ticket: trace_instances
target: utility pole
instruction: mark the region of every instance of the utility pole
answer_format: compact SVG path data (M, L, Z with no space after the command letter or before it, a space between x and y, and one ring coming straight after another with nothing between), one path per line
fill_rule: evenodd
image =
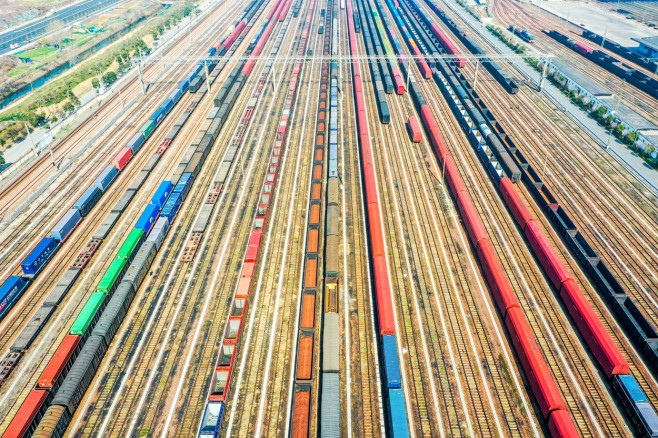
M36 146L31 136L31 133L28 122L26 121L24 121L28 135L29 141L30 139L31 147L35 155L38 155L38 150L37 152Z
M547 73L548 63L548 58L544 58L544 62L543 64L542 71L539 83L539 92L543 91L542 90L543 82L545 78Z
M209 78L209 71L208 67L207 60L204 60L205 75L206 79L207 87L209 92L211 92L211 84Z
M604 46L606 39L608 29L608 25L607 23L605 29L604 33L603 38L601 45L602 48L604 48Z
M477 59L476 64L475 75L473 88L474 90L477 86L478 76L478 72L480 63L479 59Z
M142 94L146 94L146 91L142 74L141 61L140 59L140 61L138 64L138 69L139 77L142 89Z

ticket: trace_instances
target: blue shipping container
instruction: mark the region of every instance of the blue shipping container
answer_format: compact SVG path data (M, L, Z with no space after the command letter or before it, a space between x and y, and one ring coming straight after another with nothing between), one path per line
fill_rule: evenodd
M21 265L24 274L28 276L33 276L39 273L39 272L56 252L59 246L58 241L51 237L44 237L36 247L24 260Z
M101 197L102 193L96 186L92 186L85 191L82 196L78 199L74 205L74 208L78 209L82 217L85 217Z
M182 197L180 193L172 193L167 202L163 208L161 213L161 217L166 217L171 225L177 213L179 208L182 201Z
M336 159L330 159L329 161L328 176L329 178L334 177L338 177L338 173L337 168L338 168Z
M172 182L167 180L162 182L152 198L152 203L156 205L160 210L165 204L167 199L171 193L173 186Z
M189 78L185 78L183 82L181 82L178 88L178 89L181 93L181 95L187 91L189 87Z
M632 402L637 403L648 402L647 398L634 377L631 375L620 375L616 377L618 378L622 386L624 391L628 396Z
M113 182L119 171L114 165L108 165L103 171L95 181L94 184L98 189L104 192L111 184Z
M636 406L637 411L642 422L646 432L647 432L645 436L654 437L658 437L658 416L652 406L648 403L637 403Z
M383 359L384 363L386 384L387 388L400 388L401 384L401 378L398 354L395 335L382 335L382 341Z
M168 114L171 109L172 109L174 102L172 98L170 97L162 104L161 108L163 108L165 114Z
M131 139L126 146L127 147L131 149L133 153L133 155L139 150L144 143L145 139L143 135L140 133L136 133Z
M13 304L22 294L28 285L28 281L20 276L10 276L0 288L0 320L10 310Z
M406 408L402 389L389 389L388 394L387 406L388 414L389 430L391 438L408 438L409 436L407 421Z
M146 235L150 230L157 219L159 212L158 206L153 204L149 204L144 211L138 220L134 228L143 230Z
M51 236L61 242L65 241L72 231L75 229L82 218L79 210L75 209L70 209L64 216L55 226L51 232ZM116 170L112 165L111 167Z
M161 106L149 119L155 123L155 125L159 125L159 124L162 120L164 118L165 112L164 108Z
M183 92L182 92L180 88L178 88L171 94L172 95L168 98L171 99L173 103L177 103L182 95Z
M173 192L176 193L180 193L184 200L192 185L193 176L192 173L184 173L179 180Z

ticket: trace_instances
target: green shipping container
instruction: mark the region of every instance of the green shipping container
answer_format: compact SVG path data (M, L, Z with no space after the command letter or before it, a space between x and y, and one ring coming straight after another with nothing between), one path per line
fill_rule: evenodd
M123 269L126 264L126 259L116 258L112 263L101 280L97 288L97 292L105 294L109 293L112 289Z
M124 243L119 250L117 257L124 259L130 259L130 258L138 248L138 246L141 242L142 236L144 235L144 231L141 229L133 229L128 236Z
M140 129L140 134L141 132L144 137L144 138L148 138L155 128L155 123L150 120Z
M71 328L70 334L75 335L84 335L103 303L106 297L105 294L96 292L91 295Z

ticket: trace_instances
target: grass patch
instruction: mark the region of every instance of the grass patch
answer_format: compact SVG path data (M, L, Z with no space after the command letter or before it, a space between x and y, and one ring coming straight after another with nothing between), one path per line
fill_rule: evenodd
M44 56L56 50L56 49L49 47L44 47L40 48L37 48L16 54L17 57L21 59L31 58L32 59L36 59Z

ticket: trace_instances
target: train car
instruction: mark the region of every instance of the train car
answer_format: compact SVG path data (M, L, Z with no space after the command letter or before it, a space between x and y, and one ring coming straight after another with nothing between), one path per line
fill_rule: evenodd
M56 224L51 231L51 236L55 239L61 243L65 241L71 233L78 225L82 219L82 217L79 210L74 208L67 211L67 212Z
M29 284L29 281L20 276L10 276L2 285L0 288L0 320L8 312L15 302L23 293Z
M108 165L102 172L99 176L94 182L94 186L98 187L103 193L112 183L118 174L118 169L113 165Z
M159 215L160 210L157 205L153 204L149 204L144 210L142 214L139 218L135 226L136 229L141 229L144 233L148 234L157 219Z
M54 237L44 237L34 249L23 261L21 265L24 275L28 277L34 277L39 273L57 251L59 248L60 244Z
M155 120L149 120L141 127L139 132L145 139L149 137L155 129L156 125L154 121Z
M100 199L102 195L102 191L96 186L92 186L87 189L76 202L74 205L74 208L79 210L82 217L84 217L87 215Z
M404 396L402 389L389 389L387 398L386 399L386 409L387 423L389 431L389 436L392 438L408 438L409 434Z
M42 389L57 390L78 354L81 348L81 336L68 334L64 338L37 380L37 387Z
M384 365L386 388L400 388L401 384L401 376L396 339L395 335L384 335L382 338L382 358Z
M201 422L200 429L198 435L199 438L204 437L215 437L218 435L224 408L224 402L207 402L205 410Z
M129 264L137 250L144 240L145 234L144 230L139 228L134 228L129 234L117 253L117 258L121 258L126 260Z
M111 163L120 171L124 168L133 156L133 150L129 147L124 147L116 156Z
M97 292L104 294L111 294L114 290L118 284L118 279L122 276L125 271L126 267L126 260L122 258L115 258L108 268L104 275L101 279L96 289Z
M72 335L77 335L86 338L90 333L106 305L106 295L98 292L93 292L90 296L85 305L71 327L69 333Z
M127 148L131 149L133 155L137 153L141 148L145 141L145 137L141 132L136 134L129 140L129 141L126 145Z
M182 200L182 193L172 193L162 209L160 217L166 217L171 225L180 207Z
M414 116L410 116L407 121L406 125L411 141L415 143L420 143L422 140L422 134L420 126L416 117Z
M46 399L49 394L48 391L39 390L35 389L30 392L5 431L2 436L7 438L31 436L46 410Z

